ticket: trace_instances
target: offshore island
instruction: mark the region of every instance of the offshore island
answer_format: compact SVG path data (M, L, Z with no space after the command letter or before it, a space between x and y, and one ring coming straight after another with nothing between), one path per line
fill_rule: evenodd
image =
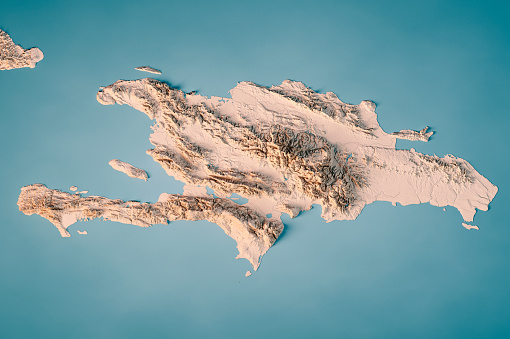
M185 195L162 194L154 204L117 200L94 196L86 197L50 189L40 183L23 187L18 202L19 209L26 214L37 214L51 221L64 237L70 236L67 228L77 221L98 218L146 227L155 224L164 224L174 220L208 220L217 224L236 241L240 258L247 258L256 270L264 254L282 233L284 226L279 218L283 212L293 217L317 204L322 205L322 218L327 221L356 219L366 205L376 201L387 201L404 205L426 203L439 207L452 206L460 211L466 228L478 229L470 224L477 210L486 211L498 188L475 170L466 160L450 155L439 157L419 153L414 150L396 150L396 138L427 142L432 134L426 127L419 131L405 130L388 134L379 125L373 101L364 101L357 105L345 104L332 92L316 93L302 83L288 80L277 86L265 87L249 82L242 82L230 91L231 98L210 97L184 92L158 80L147 78L138 80L120 80L97 91L97 100L104 105L129 105L155 121L149 141L155 146L146 152L165 169L167 174L185 183ZM228 198L234 193L249 200L240 206ZM212 188L217 196L207 194L206 187Z
M113 169L117 171L122 172L129 176L129 177L141 179L146 181L148 180L148 176L147 172L130 164L126 162L121 161L117 159L112 159L109 163L109 164Z
M20 46L15 44L9 35L4 31L0 29L0 70L6 70L29 67L30 68L34 68L37 62L41 61L44 56L41 50L37 48L24 49Z

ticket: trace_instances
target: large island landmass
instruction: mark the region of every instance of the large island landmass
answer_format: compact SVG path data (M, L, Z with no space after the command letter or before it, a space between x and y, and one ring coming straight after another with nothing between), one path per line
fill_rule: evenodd
M441 207L452 206L459 210L465 222L471 222L477 210L486 211L498 189L471 166L466 160L450 155L443 157L427 155L412 150L396 150L395 143L397 138L428 141L432 134L426 127L419 131L408 130L387 134L378 124L374 102L366 100L357 105L345 104L333 92L317 93L300 82L288 80L277 86L267 87L243 81L230 91L231 98L210 97L184 92L158 80L147 78L138 80L120 80L99 90L96 98L102 105L127 104L155 121L149 141L155 146L146 152L164 168L167 174L186 184L187 196L170 195L171 201L179 204L179 218L185 220L206 219L216 223L237 241L241 257L248 258L256 269L261 257L280 235L283 227L279 218L283 212L293 217L317 204L322 205L322 217L326 220L354 220L367 204L377 201L387 201L404 205L426 203ZM165 199L155 204L137 204L99 197L80 198L40 185L23 187L18 203L22 211L28 214L36 213L52 221L65 237L67 227L78 219L87 219L101 216L107 219L144 226L176 220L173 214L169 216ZM189 199L196 201L215 199L222 206L218 209L206 207L207 216L189 205ZM235 193L249 201L239 209L228 198ZM73 201L87 204L90 215L72 205ZM206 187L212 188L218 197L214 198L204 193ZM236 210L224 216L220 212L227 206ZM46 202L47 197L59 196L58 203ZM254 218L260 221L255 227L245 225ZM251 234L251 238L234 236L240 234Z

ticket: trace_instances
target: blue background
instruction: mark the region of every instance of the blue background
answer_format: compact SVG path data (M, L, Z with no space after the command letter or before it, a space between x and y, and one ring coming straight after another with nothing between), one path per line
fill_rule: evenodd
M508 2L484 1L287 1L122 1L0 1L0 27L25 48L39 47L46 57L33 69L0 71L0 336L7 338L146 338L153 337L230 338L393 337L397 338L510 337L509 217L510 182L508 178L510 34ZM442 156L450 153L467 160L500 189L488 212L478 212L474 221L480 231L464 230L459 212L451 207L446 211L426 204L403 207L380 201L366 207L356 221L323 222L317 207L293 220L283 218L288 231L264 257L260 270L247 279L243 275L250 266L246 260L236 260L235 242L209 222L176 222L147 229L96 220L70 226L72 238L61 238L54 226L39 216L24 216L15 205L21 187L35 182L66 191L72 184L95 195L154 202L161 192L182 193L182 184L169 177L146 153L151 120L129 107L100 105L94 98L98 89L120 79L133 79L148 76L132 68L148 64L165 72L159 78L187 91L198 90L200 94L223 96L240 81L248 80L263 85L279 84L287 78L298 80L318 91L332 91L349 104L369 98L377 103L380 124L387 132L431 126L436 133L429 143L399 141L396 146ZM115 157L146 169L152 178L146 183L113 171L107 162ZM89 231L85 237L77 234L76 229Z

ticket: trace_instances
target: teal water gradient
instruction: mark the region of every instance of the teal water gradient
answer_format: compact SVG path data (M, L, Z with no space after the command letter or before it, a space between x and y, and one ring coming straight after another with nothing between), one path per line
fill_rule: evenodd
M377 337L382 338L504 338L510 336L510 277L508 260L510 251L508 155L510 48L509 5L503 1L428 1L404 3L400 1L299 1L139 2L129 1L4 1L0 3L0 26L25 48L38 46L46 57L35 68L0 72L0 193L0 337L11 338L341 338ZM161 192L179 193L183 188L146 155L151 122L143 114L128 107L99 105L94 98L98 88L120 80L147 76L132 68L148 64L165 72L157 78L206 95L224 96L239 81L250 80L262 85L279 84L287 78L298 80L318 91L334 91L346 103L375 100L380 123L387 132L431 126L436 133L430 143L398 142L399 147L442 156L449 153L464 158L501 189L487 212L478 212L474 222L481 231L465 231L459 212L449 207L446 212L429 205L397 206L381 202L367 206L356 221L322 222L318 207L294 219L284 218L287 229L284 237L267 253L258 272L246 279L243 274L251 267L246 260L235 260L236 244L215 225L205 222L176 222L147 229L96 220L71 226L72 238L63 239L50 223L39 216L24 216L15 206L21 186L39 182L61 190L74 185L95 195L155 202ZM112 170L107 162L114 157L148 170L150 181L134 180ZM78 236L76 229L89 231L87 236Z

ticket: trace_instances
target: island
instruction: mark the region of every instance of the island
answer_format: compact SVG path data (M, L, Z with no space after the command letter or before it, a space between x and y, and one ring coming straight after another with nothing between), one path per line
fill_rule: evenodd
M126 162L121 161L117 159L114 159L109 162L109 164L113 169L124 173L130 177L134 178L138 178L147 181L148 177L148 175L145 171L134 166Z
M464 227L469 230L473 229L475 230L479 230L479 227L475 225L471 225L466 223L462 223L463 227Z
M408 150L395 150L396 137L409 139L410 132L388 134L378 125L374 102L366 100L357 105L344 104L333 92L317 93L300 82L287 80L278 86L266 87L243 81L230 91L232 98L208 97L195 94L188 95L160 81L148 78L138 80L121 80L98 91L97 100L104 105L126 104L142 112L155 121L149 141L156 147L147 151L170 175L187 184L212 188L217 195L225 197L235 193L249 200L248 204L263 213L278 218L282 212L294 216L316 204L322 205L322 216L326 221L355 219L366 205L376 201L387 201L403 205L427 203L437 206L453 206L459 210L465 221L472 221L477 209L485 211L498 189L475 170L466 160L449 155L442 158ZM414 134L426 134L425 129Z
M137 70L150 73L157 74L162 74L162 72L161 71L151 67L147 66L139 66L141 67L136 67L135 70Z
M281 214L286 213L293 217L317 204L322 207L322 218L327 221L356 219L366 205L376 201L386 201L403 205L426 203L439 207L452 206L459 210L465 222L472 222L477 210L486 211L498 188L475 170L466 160L450 155L440 157L420 153L413 150L396 150L396 138L427 141L432 134L426 127L419 131L407 130L387 134L379 125L373 101L366 100L357 105L343 103L333 92L317 93L300 82L288 80L277 86L266 87L243 81L230 91L231 98L210 97L184 92L158 80L147 78L136 80L120 80L97 91L97 100L104 105L128 105L154 119L150 141L155 147L146 151L171 176L185 183L185 195L164 195L154 204L113 200L97 196L82 198L37 184L24 187L17 202L20 210L27 214L39 214L52 222L63 236L68 236L67 227L76 221L102 217L106 219L145 227L174 220L191 220L206 219L219 225L238 245L239 257L248 259L256 271L262 256L274 243L283 230ZM249 200L245 205L239 205L229 199L233 194ZM205 187L213 188L215 196L207 194Z
M42 60L44 56L41 50L37 48L24 49L20 46L15 44L9 35L4 31L0 29L0 70L7 70L27 67L32 68L36 67L36 63Z

